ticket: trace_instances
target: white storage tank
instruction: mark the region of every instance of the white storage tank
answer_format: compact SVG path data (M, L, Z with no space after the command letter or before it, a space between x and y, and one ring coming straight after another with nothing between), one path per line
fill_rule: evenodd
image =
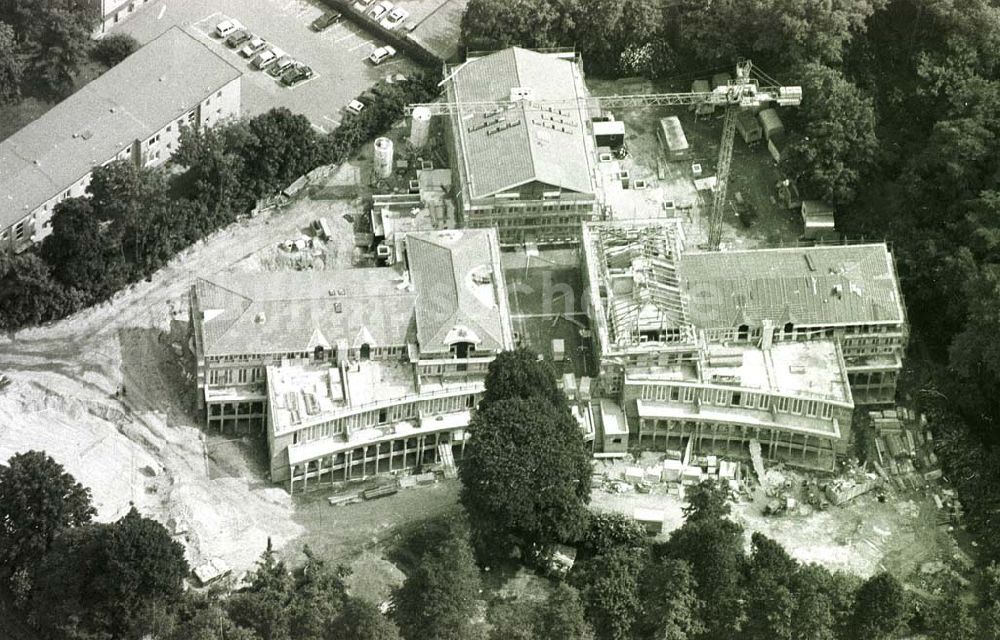
M376 175L380 178L387 178L392 174L393 164L393 143L389 138L383 137L379 137L374 142L374 164Z
M411 122L410 143L417 149L421 149L426 145L428 140L432 115L431 111L426 107L417 107L413 109L411 116L412 120Z

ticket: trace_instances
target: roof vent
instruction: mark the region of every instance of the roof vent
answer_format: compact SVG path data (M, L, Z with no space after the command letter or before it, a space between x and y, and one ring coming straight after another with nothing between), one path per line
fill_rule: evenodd
M512 87L510 90L510 102L514 102L523 100L528 101L532 100L534 95L533 89L526 87Z
M266 316L264 312L259 312L255 317L254 322L257 324L264 324L266 321Z
M344 288L340 288L339 290L338 288L338 295L342 296L346 295L346 291Z
M843 293L843 284L837 284L833 286L832 294L838 298L838 299L842 297Z
M340 314L338 313L342 313L342 303L338 302L334 302L334 312Z

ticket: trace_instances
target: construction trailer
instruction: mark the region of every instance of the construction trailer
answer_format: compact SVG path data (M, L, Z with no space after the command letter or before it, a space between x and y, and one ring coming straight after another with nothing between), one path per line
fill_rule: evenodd
M801 203L801 214L804 227L803 237L807 239L828 239L837 235L835 229L835 212L833 207L825 202L813 200L806 200Z
M664 527L665 515L664 511L660 510L644 508L635 508L633 514L633 519L645 530L647 534L656 535L662 532Z
M694 111L696 116L709 115L715 112L715 105L709 102L705 102L695 105L691 105L690 109ZM701 79L693 81L691 88L691 93L707 93L711 91L711 86L708 80Z
M724 87L728 86L729 82L732 78L731 74L727 72L721 72L713 75L711 81L711 89L714 90L719 87Z
M657 131L658 137L664 148L665 153L668 159L675 160L680 160L687 156L690 147L683 130L682 124L677 116L670 116L661 119Z
M596 146L600 149L606 148L612 151L616 151L622 148L625 143L625 125L623 121L617 120L601 120L595 119L592 123L594 137Z
M783 136L785 132L784 126L776 110L772 108L761 110L757 115L763 130L763 134L766 139L770 140L779 138Z
M751 145L758 143L763 138L763 129L755 114L750 111L742 111L738 114L736 124L737 130L746 144Z

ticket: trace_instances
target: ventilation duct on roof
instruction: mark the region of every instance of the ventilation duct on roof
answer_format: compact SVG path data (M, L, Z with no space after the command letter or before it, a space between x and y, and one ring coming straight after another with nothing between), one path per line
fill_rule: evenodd
M266 321L266 314L263 312L259 312L255 317L254 322L257 324L264 324Z

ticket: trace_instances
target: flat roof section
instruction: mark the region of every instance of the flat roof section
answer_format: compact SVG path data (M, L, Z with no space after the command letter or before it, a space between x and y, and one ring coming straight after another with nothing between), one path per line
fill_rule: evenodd
M242 72L183 30L173 27L51 109L45 114L0 143L0 229L10 226L82 178L95 166L109 160L136 140L144 140L196 106L215 91L241 76Z
M448 383L434 380L422 382L418 389L413 364L400 362L361 361L341 368L327 364L312 364L273 366L267 368L268 397L275 436L287 431L322 422L369 408L463 393L479 393L485 388L482 381Z

